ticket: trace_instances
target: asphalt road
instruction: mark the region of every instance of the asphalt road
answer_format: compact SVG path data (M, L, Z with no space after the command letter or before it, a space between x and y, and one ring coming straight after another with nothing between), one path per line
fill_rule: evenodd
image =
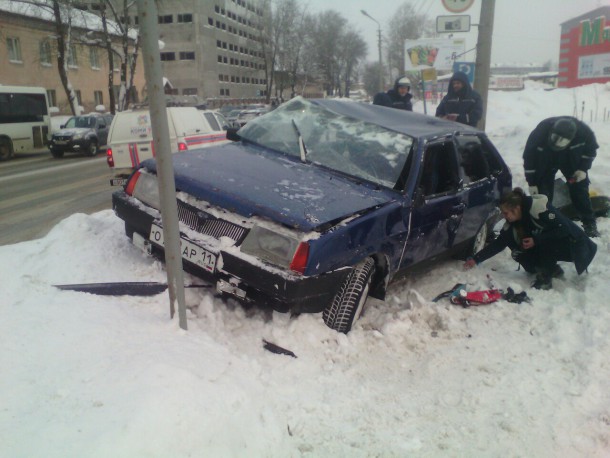
M104 151L94 158L68 153L61 159L54 159L48 151L41 153L18 153L12 160L0 162L0 246L43 237L61 220L72 214L81 212L89 214L105 209L111 208L111 194L117 188L112 188L109 183L112 173L106 163Z

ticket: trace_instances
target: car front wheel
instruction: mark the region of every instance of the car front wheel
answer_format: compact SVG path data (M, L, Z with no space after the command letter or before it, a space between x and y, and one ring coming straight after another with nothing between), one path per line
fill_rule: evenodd
M87 154L92 157L97 155L98 151L98 146L96 141L95 140L91 140L88 147Z
M342 284L336 294L331 303L323 312L323 318L326 325L332 329L344 333L348 333L351 329L353 324L360 316L368 296L375 268L375 264L373 258L367 258L354 267Z
M11 159L13 155L13 149L12 144L10 140L6 138L1 138L0 141L0 161L3 161Z

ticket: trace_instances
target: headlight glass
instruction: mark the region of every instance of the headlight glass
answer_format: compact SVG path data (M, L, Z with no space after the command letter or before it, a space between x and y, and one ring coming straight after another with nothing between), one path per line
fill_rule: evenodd
M249 232L241 246L241 251L245 253L279 266L287 268L289 267L299 242L296 238L290 237L259 226L254 226Z
M71 138L74 140L79 140L83 138L83 134L82 133L78 133L76 134Z
M133 196L148 205L160 211L160 200L158 186L158 181L156 176L147 173L141 172L134 189Z

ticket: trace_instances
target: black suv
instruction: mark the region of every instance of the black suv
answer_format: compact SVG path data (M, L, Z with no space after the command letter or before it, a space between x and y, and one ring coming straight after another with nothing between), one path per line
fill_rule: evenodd
M69 118L66 124L62 125L60 130L53 133L49 146L52 155L56 158L62 158L65 152L82 152L87 155L94 156L98 153L99 148L106 145L109 130L113 115L92 113L87 115L77 116Z

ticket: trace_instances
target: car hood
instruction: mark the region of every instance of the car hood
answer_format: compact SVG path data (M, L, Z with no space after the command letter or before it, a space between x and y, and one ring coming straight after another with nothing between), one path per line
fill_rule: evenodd
M240 143L234 143L172 155L177 190L184 192L197 198L246 217L258 216L268 218L283 225L305 231L320 230L351 216L396 200L398 196L395 191L345 177L340 174L311 163L303 163L278 153L268 151L252 145ZM144 167L156 171L156 161L150 160L143 163Z
M54 136L73 136L77 134L84 134L89 132L93 129L87 128L65 128L67 129L62 129L53 133Z

